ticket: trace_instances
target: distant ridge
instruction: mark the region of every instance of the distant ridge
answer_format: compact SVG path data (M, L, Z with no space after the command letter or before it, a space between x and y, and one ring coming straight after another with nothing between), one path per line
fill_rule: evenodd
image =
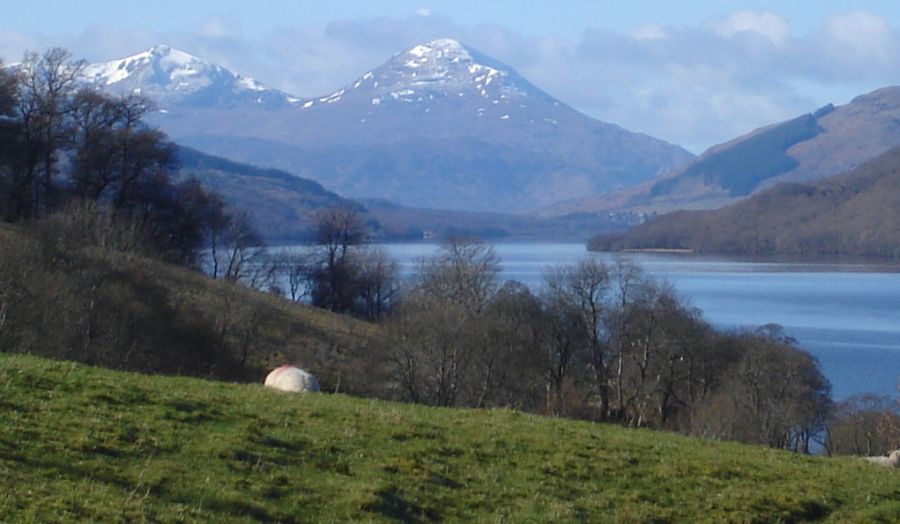
M680 209L708 209L720 207L765 190L783 182L809 182L846 172L900 145L900 86L890 86L857 97L845 105L836 107L830 104L814 112L758 129L728 142L712 147L685 168L671 172L651 183L613 195L582 198L545 209L543 214L551 216L576 212L593 212L621 210L665 212Z
M260 168L209 155L187 147L180 147L178 151L180 163L180 177L185 178L195 178L204 186L221 194L229 204L236 209L247 213L266 240L270 242L289 241L295 242L308 239L314 213L319 210L332 207L341 207L354 209L364 214L366 209L357 203L326 190L317 182L295 176L280 170L268 168ZM376 230L378 224L371 224Z
M228 160L182 146L179 151L182 179L195 178L203 185L220 193L234 209L247 213L266 241L271 244L290 244L309 241L314 213L326 208L339 207L356 210L367 223L373 241L420 240L427 238L438 240L454 235L464 235L496 240L549 238L582 242L598 231L620 231L637 218L630 216L575 216L549 220L531 216L483 212L454 211L405 207L387 201L371 199L350 200L324 189L318 182L298 177L278 169L257 167Z

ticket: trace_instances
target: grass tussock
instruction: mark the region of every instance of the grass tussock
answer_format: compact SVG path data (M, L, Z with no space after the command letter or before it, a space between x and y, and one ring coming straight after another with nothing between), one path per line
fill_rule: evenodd
M118 372L21 355L0 355L0 522L83 521L198 521L223 522L390 521L420 522L464 520L511 522L534 521L707 522L895 522L900 520L900 477L897 472L872 467L859 460L809 457L763 448L693 439L662 433L526 415L511 411L439 409L331 395L291 396L248 385Z

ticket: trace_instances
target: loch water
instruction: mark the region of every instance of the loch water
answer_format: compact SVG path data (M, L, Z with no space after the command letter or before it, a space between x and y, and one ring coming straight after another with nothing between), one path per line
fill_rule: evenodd
M900 384L900 264L838 260L807 262L765 260L759 261L693 255L639 253L627 255L650 275L669 281L684 300L701 310L705 319L719 329L750 328L770 323L781 324L785 332L819 360L824 374L832 383L834 400L839 401L855 394L872 393L900 398L897 388ZM514 279L525 283L535 291L539 290L545 270L558 264L572 262L589 255L583 244L524 243L493 245L501 261L503 279ZM433 244L382 244L382 248L401 265L401 270L408 275L414 271L418 259L434 254L438 247ZM593 255L609 261L620 255L600 253Z

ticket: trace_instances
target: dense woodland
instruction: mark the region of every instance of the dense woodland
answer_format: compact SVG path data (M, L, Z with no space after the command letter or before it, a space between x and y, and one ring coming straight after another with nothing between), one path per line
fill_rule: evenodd
M812 439L825 436L829 452L879 454L900 445L900 412L889 399L860 398L835 407L817 362L773 325L735 334L715 331L665 283L652 279L625 258L609 266L588 256L579 263L550 269L540 290L499 279L500 262L489 244L457 237L444 243L436 256L421 260L413 280L403 281L393 260L367 244L371 231L364 217L353 207L322 209L311 218L310 247L284 253L263 249L248 215L230 211L219 196L191 180L176 182L175 148L164 135L140 122L151 106L139 97L113 98L79 85L74 79L80 64L57 48L40 56L31 54L15 72L0 69L0 217L16 225L0 228L0 351L30 353L138 371L198 375L222 379L255 380L269 367L289 359L312 369L328 390L449 407L502 407L558 416L669 430L710 438L737 440L806 452Z

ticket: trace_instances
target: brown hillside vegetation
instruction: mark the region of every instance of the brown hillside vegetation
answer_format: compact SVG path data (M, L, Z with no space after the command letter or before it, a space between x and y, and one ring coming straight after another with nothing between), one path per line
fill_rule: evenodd
M598 236L590 241L589 247L595 250L653 249L657 248L688 249L699 252L741 254L831 255L857 255L895 258L900 257L900 148L896 148L848 173L810 184L783 184L749 199L720 209L707 211L682 211L661 216L620 236Z
M854 169L900 145L897 121L900 116L900 86L889 86L854 98L850 103L836 107L829 104L813 112L759 128L709 149L684 168L666 174L648 183L608 195L594 195L574 200L543 210L544 214L555 215L579 212L627 211L665 213L677 210L703 210L719 208L765 191L781 183L812 183Z
M268 367L288 362L308 368L318 376L324 388L366 395L383 393L370 390L363 383L379 383L362 378L377 376L378 370L362 363L363 351L379 333L374 326L227 282L212 280L200 273L147 258L133 252L97 247L96 239L87 240L72 234L72 229L49 220L27 228L0 225L0 353L26 353L126 370L156 373L188 375L229 380L261 380Z

